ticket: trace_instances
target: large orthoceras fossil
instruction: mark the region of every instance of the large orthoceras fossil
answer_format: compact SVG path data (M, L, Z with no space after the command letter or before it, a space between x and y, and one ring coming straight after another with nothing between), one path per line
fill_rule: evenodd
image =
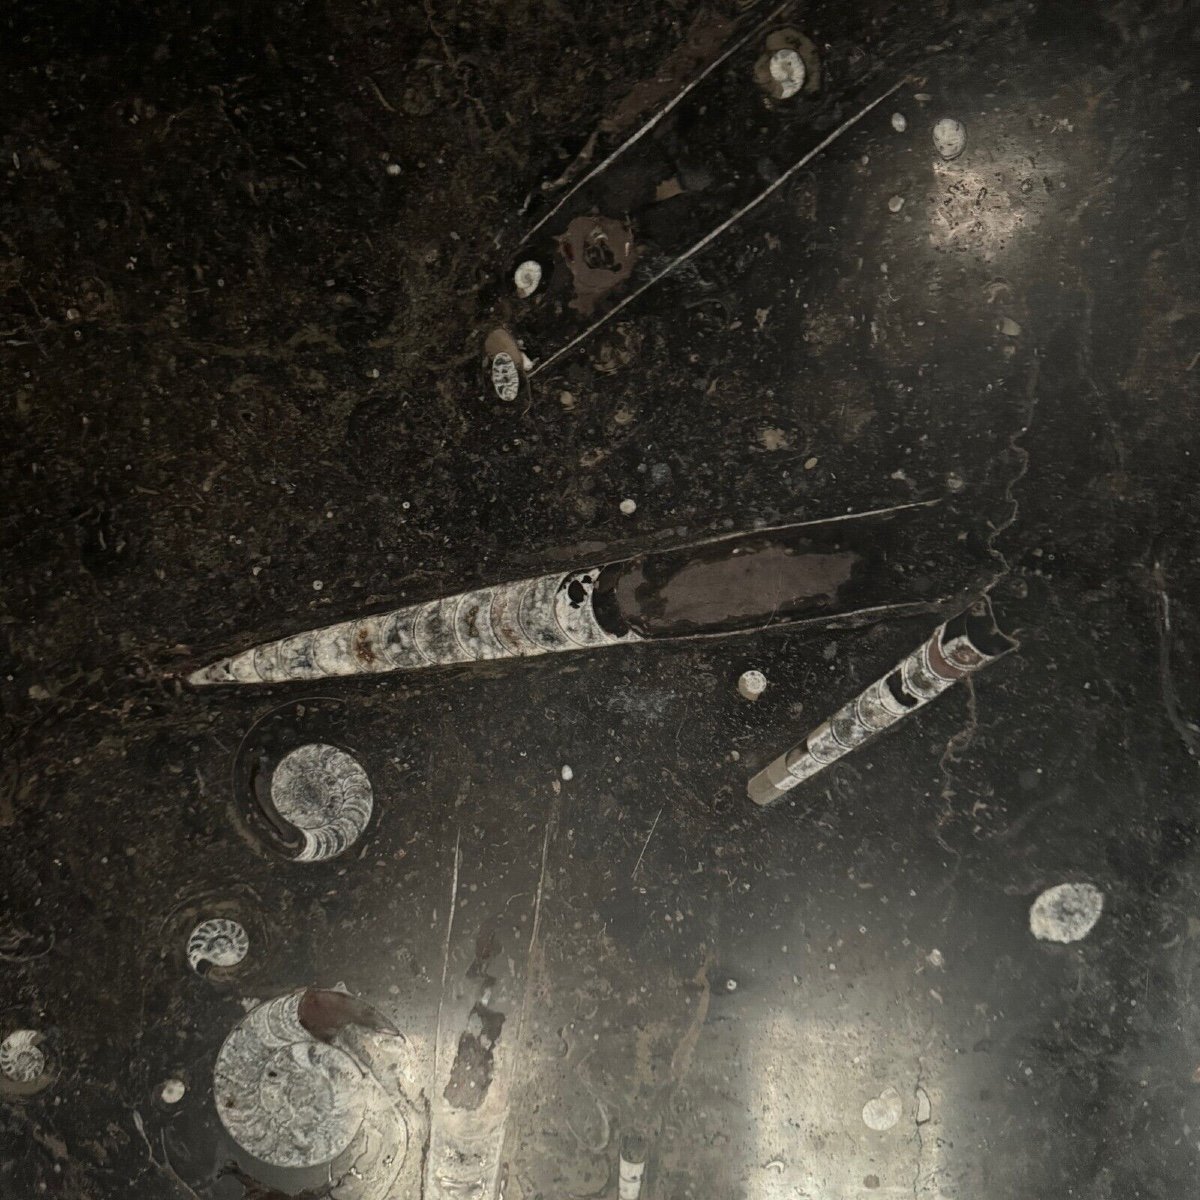
M936 574L955 579L948 593L960 596L973 565L932 501L731 535L680 549L648 552L616 562L477 589L331 625L260 644L195 671L188 678L193 685L270 684L478 662L599 648L654 639L728 633L783 623L831 628L858 625L903 612L942 611L948 596L930 593L930 565L944 567Z

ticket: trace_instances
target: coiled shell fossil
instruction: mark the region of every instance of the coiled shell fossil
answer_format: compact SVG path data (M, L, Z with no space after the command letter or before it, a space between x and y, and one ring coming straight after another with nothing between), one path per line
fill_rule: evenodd
M350 1146L363 1122L368 1099L363 1072L351 1054L317 1040L299 1022L299 1006L304 993L298 991L257 1006L232 1030L218 1053L214 1071L214 1094L219 1120L238 1145L265 1163L284 1168L306 1168L330 1162Z
M755 64L754 76L758 86L776 101L788 100L802 92L814 93L820 85L820 59L813 41L797 29L789 28L774 29L763 42L763 52Z
M771 80L780 99L789 99L802 89L806 78L806 68L799 54L792 48L782 48L773 53L768 62L768 69Z
M212 918L199 923L189 935L186 952L189 965L194 970L198 970L203 962L216 967L232 967L243 961L249 949L249 937L244 927L236 921L226 918Z
M39 1047L42 1038L41 1034L34 1030L23 1029L12 1032L0 1044L0 1073L15 1083L32 1083L45 1073L46 1066L45 1056Z
M531 259L520 262L515 271L513 279L515 289L519 298L526 298L530 296L537 290L541 283L543 272L541 265L537 260Z
M280 760L271 778L271 800L278 814L301 831L305 842L296 858L300 861L322 861L335 857L356 842L369 822L373 808L372 786L365 770L352 756L334 746L322 743L311 743L292 750Z

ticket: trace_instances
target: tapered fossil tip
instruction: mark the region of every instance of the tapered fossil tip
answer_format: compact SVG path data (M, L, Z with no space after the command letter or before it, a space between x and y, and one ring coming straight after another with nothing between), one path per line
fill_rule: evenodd
M231 660L227 658L196 670L186 676L186 682L192 687L201 687L233 682L234 678L231 669Z

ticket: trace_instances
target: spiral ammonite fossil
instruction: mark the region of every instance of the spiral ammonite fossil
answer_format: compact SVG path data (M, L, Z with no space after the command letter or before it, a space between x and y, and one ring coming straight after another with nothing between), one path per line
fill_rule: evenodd
M358 840L369 822L373 809L373 795L370 781L363 767L348 753L329 744L311 743L292 750L280 760L273 773L270 786L272 804L280 817L300 830L305 843L296 857L298 861L323 861L337 856Z
M193 970L199 971L203 963L213 967L229 968L240 964L245 958L249 949L249 938L245 929L239 922L226 918L211 918L201 922L191 932L188 939L186 953L188 962Z
M45 1056L39 1046L42 1039L41 1034L34 1030L22 1029L10 1033L0 1044L0 1073L13 1082L23 1084L36 1082L44 1073L46 1068Z
M236 1144L263 1162L283 1168L307 1168L330 1162L349 1147L364 1121L371 1089L358 1062L343 1050L318 1040L299 1023L299 1007L304 991L298 991L258 1005L233 1029L219 1051L214 1070L214 1095L219 1119Z

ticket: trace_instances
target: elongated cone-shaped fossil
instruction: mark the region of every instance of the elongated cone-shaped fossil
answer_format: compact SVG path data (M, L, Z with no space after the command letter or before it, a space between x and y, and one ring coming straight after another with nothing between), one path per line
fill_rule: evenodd
M950 593L961 596L971 558L934 511L937 501L921 503L727 536L681 549L651 552L613 563L482 588L312 630L254 647L196 671L188 677L192 685L267 684L594 649L641 640L729 632L788 622L832 626L861 623L901 611L940 611L946 600L929 594L929 562L940 555L947 574L958 576Z
M620 635L609 632L598 623L591 599L600 568L489 587L303 633L250 649L195 672L188 681L197 685L231 683L272 683L535 655L637 640L632 629Z
M748 796L760 805L770 804L791 789L943 693L947 689L1016 647L1016 643L997 628L989 601L984 597L963 613L938 627L924 644L844 706L799 744L772 762L749 781Z

